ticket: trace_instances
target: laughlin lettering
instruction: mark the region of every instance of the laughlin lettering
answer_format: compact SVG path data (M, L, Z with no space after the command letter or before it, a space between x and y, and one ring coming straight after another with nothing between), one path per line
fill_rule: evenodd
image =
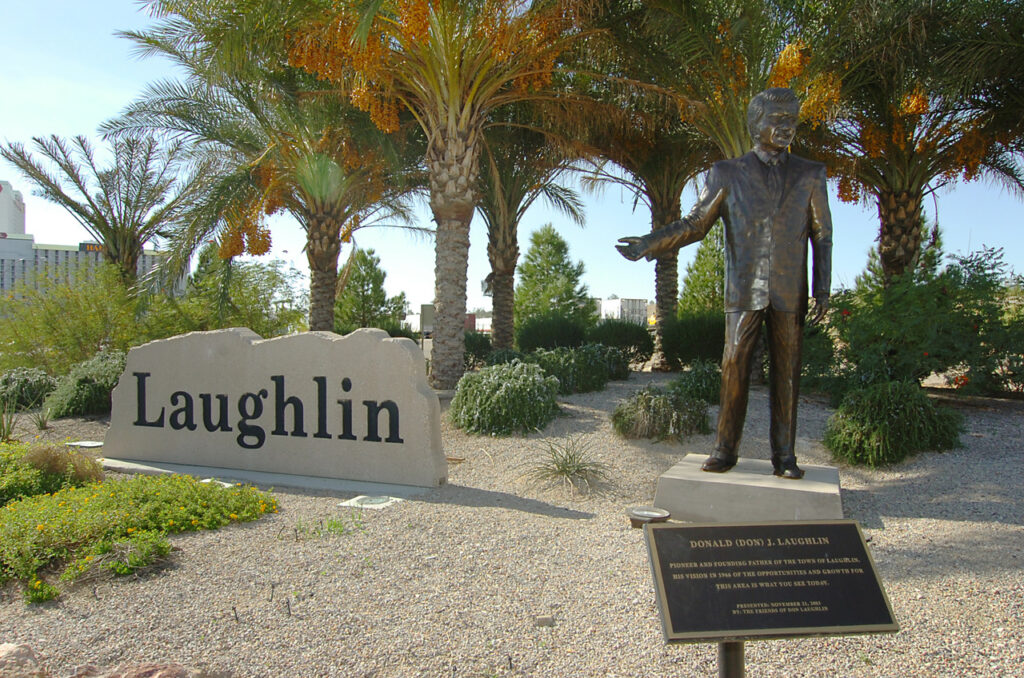
M272 388L243 393L234 402L237 415L232 428L231 399L229 394L202 393L195 395L183 390L173 391L166 405L161 405L158 412L149 409L147 402L147 380L152 374L148 372L133 372L136 381L137 413L133 426L160 428L167 426L174 430L197 431L201 427L208 432L237 432L236 441L244 449L260 449L266 441L268 431L257 423L267 410L272 412L274 425L268 435L308 438L305 414L308 406L297 396L288 395L284 375L271 375ZM316 387L316 401L312 409L315 416L315 428L311 437L322 439L360 440L353 427L353 403L349 397L335 400L340 409L341 432L336 435L328 431L328 382L325 376L311 377ZM368 442L401 443L399 408L393 400L362 400L365 411L365 424L362 440ZM348 393L353 389L350 378L343 378L340 383L341 392ZM382 413L386 413L387 438L380 437Z

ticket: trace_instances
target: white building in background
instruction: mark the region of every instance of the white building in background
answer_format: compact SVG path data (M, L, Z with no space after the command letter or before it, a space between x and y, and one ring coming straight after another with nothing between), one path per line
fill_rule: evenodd
M26 233L25 205L21 192L14 190L9 182L0 180L0 293L8 294L19 284L31 284L42 275L73 283L82 274L91 275L94 268L104 261L102 244L94 242L82 242L77 245L50 245L36 244L32 235ZM162 261L165 255L152 249L145 249L137 264L140 277L145 274Z
M648 303L645 299L631 299L611 298L600 300L600 314L602 319L615 319L624 320L646 326L648 317L647 309Z

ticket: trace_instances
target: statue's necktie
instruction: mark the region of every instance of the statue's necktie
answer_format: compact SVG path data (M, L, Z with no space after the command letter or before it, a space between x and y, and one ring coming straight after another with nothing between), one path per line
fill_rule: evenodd
M766 182L768 191L772 205L777 205L781 197L782 185L782 173L783 169L781 163L777 162L767 166L767 178Z

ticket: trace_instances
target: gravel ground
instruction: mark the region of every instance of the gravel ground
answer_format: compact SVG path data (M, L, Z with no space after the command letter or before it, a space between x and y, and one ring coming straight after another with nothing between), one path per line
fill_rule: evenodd
M449 485L380 510L355 511L337 504L350 495L278 490L280 512L254 523L173 537L177 550L168 567L143 577L72 589L51 603L27 607L10 588L0 603L0 642L27 643L42 653L53 675L67 675L78 665L168 660L231 676L431 676L713 676L717 671L715 644L669 645L663 643L642 531L630 529L626 507L652 502L657 477L686 452L709 453L713 436L697 436L681 444L626 441L613 435L607 417L617 402L644 383L670 377L636 372L627 383L612 383L605 392L564 398L564 414L539 435L498 439L470 436L443 424L445 453L464 461L450 464ZM1024 408L1014 403L963 408L968 423L961 450L920 455L897 467L879 471L840 467L845 515L861 523L901 627L899 634L749 642L746 646L747 676L766 676L1024 676L1024 499L1022 495ZM610 480L595 493L574 493L559 485L541 486L524 476L549 441L581 435L595 457L610 467ZM811 465L832 463L819 442L830 411L816 398L801 404L799 459ZM764 389L754 389L742 454L767 459L767 397ZM64 420L44 436L101 439L106 421ZM329 518L345 520L347 533L317 536L307 528ZM536 624L543 615L554 618L551 627Z

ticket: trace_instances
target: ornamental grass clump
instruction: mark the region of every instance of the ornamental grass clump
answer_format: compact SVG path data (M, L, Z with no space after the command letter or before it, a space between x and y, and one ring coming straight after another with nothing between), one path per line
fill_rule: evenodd
M608 477L608 469L605 464L592 458L591 445L581 437L568 437L565 441L558 440L546 442L544 457L529 470L528 476L540 482L560 482L574 490L578 488L589 490Z
M559 387L558 379L546 374L539 365L515 361L507 364L485 367L476 372L464 375L459 382L449 409L449 416L454 425L469 432L493 435L507 435L517 431L523 433L543 429L558 413L556 398Z
M669 384L669 391L680 396L701 400L709 404L717 404L720 398L721 382L721 372L720 365L714 361L703 359L698 359L693 362L687 370Z
M703 434L710 432L707 403L698 399L684 396L670 391L666 392L655 386L648 386L636 392L617 406L611 417L613 427L618 434L626 438L637 439L643 438L659 440L678 439L697 433Z
M188 476L167 475L162 476L136 476L122 480L91 483L25 498L8 503L0 512L0 585L12 580L23 582L25 599L30 602L40 602L59 595L51 573L60 572L60 581L71 581L105 572L128 574L150 566L169 552L168 534L217 528L236 522L252 521L277 510L273 495L245 486L224 487L215 483L205 483Z
M884 382L847 393L835 414L828 420L823 441L835 458L851 464L875 467L898 463L914 453L927 450L943 450L959 446L959 435L962 429L962 418L957 412L934 404L918 386L911 382Z

